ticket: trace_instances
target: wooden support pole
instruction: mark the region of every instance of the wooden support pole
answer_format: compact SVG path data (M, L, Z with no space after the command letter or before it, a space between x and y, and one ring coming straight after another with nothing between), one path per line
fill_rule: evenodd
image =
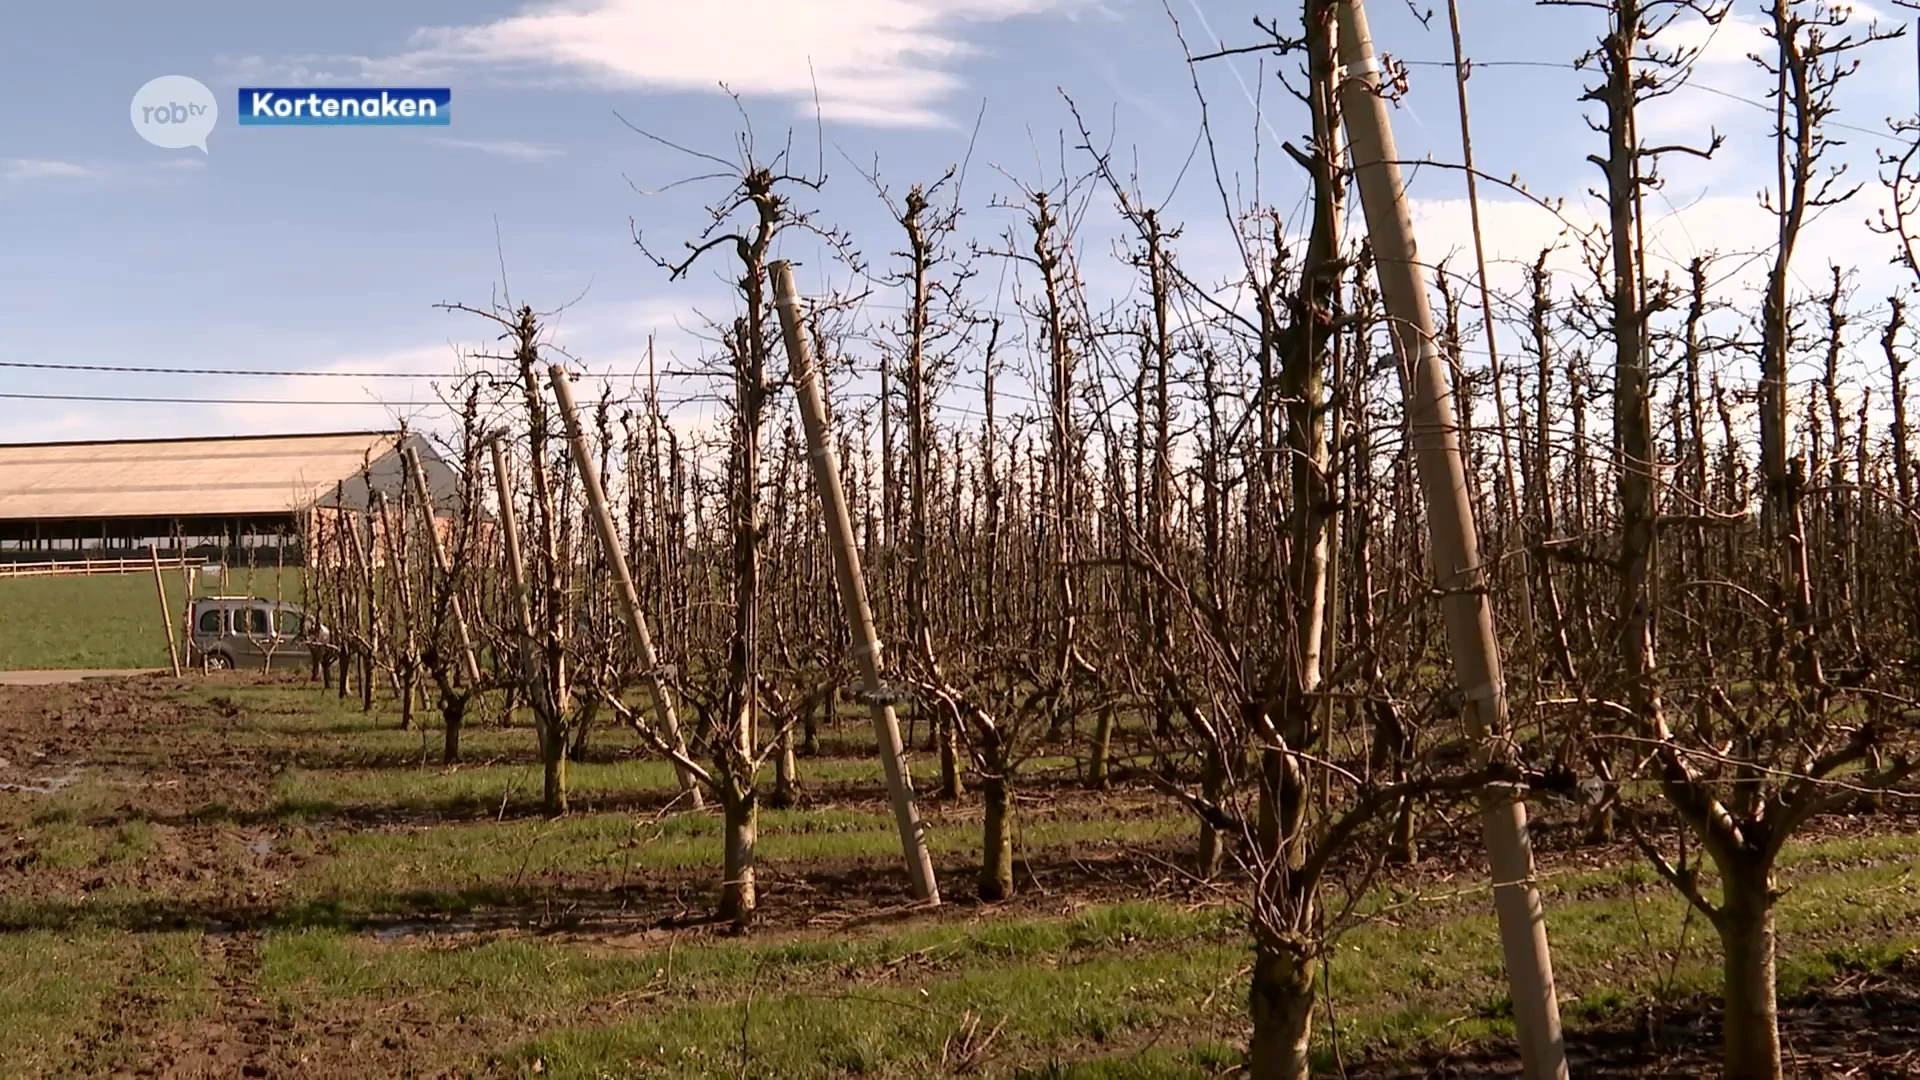
M371 712L374 706L374 689L376 672L380 665L379 611L381 596L377 591L374 512L378 493L369 490L367 507L347 531L350 552L359 581L354 617L360 631L361 643L361 700L363 712Z
M938 905L938 887L910 782L901 735L892 705L883 698L881 647L867 595L858 552L829 428L823 392L810 352L791 268L786 260L776 260L768 266L805 433L835 569L843 613L848 623L855 657L870 704L872 721L915 898Z
M435 576L442 586L451 590L450 609L462 653L464 670L470 686L478 686L482 680L482 674L458 589L452 575L443 540L437 527L434 503L419 456L413 446L407 445L401 451L420 506L420 510L429 538L429 549Z
M686 753L686 746L663 671L631 577L630 570L605 495L601 479L577 411L568 376L560 364L549 366L549 376L569 437L569 444L593 514L597 533L608 564L618 598L636 642L643 675L667 743L683 757ZM694 774L675 761L676 775L682 792L690 797L696 809L703 804Z
M1491 609L1444 361L1438 353L1423 264L1419 260L1387 109L1362 0L1338 0L1339 59L1348 74L1341 84L1341 103L1353 165L1394 345L1409 375L1406 388L1416 463L1428 519L1432 565L1469 736L1486 757L1509 730L1508 702ZM1524 804L1510 792L1495 789L1483 800L1482 823L1524 1074L1530 1080L1564 1080L1568 1073L1543 909L1535 883Z
M509 565L517 626L524 643L530 643L535 634L528 590L526 570L502 440L505 433L498 433L488 439L504 546Z
M182 634L179 651L184 669L192 664L193 604L196 589L195 570L188 557L186 539L182 534L179 539L181 562L180 567L183 585L183 602L180 625Z
M488 437L503 545L508 564L518 640L518 656L524 689L529 696L543 694L534 647L534 624L524 558L503 443L508 436L502 429ZM511 714L502 721L511 724Z
M183 665L179 654L173 626L171 609L167 596L156 544L149 544L149 550L163 627L166 634L169 660L173 675L177 678L183 674Z

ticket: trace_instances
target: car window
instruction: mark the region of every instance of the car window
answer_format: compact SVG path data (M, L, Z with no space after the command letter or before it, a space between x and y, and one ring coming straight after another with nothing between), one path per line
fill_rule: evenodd
M203 610L198 623L198 631L203 634L216 635L222 633L223 623L223 610L218 608L208 608Z
M296 637L300 634L303 622L301 613L286 608L276 610L275 617L279 635L285 637Z
M264 608L253 606L250 610L250 635L258 637L266 637L272 634L268 611Z

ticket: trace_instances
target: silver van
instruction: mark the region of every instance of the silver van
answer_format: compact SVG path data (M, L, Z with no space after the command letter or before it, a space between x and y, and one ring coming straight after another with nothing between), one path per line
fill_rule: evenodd
M191 609L190 662L209 671L242 668L266 668L310 665L316 646L324 646L328 638L327 629L297 606L255 597L218 596L195 599Z

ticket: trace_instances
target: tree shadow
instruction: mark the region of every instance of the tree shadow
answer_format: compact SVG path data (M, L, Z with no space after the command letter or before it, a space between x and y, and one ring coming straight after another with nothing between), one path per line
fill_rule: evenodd
M1920 1075L1920 953L1908 953L1880 967L1854 965L1830 982L1779 1000L1779 1019L1788 1075L1893 1079ZM1652 1076L1705 1076L1719 1073L1723 1013L1720 1002L1710 995L1696 995L1676 1002L1619 1009L1591 1024L1573 1026L1566 1035L1569 1067L1575 1076L1624 1079ZM1457 1050L1347 1064L1349 1080L1411 1080L1428 1077L1488 1080L1522 1075L1511 1046L1482 1043Z
M371 935L378 940L509 933L601 935L717 927L719 853L716 847L712 869L644 870L625 875L619 883L535 879L512 883L480 883L456 888L357 892L283 901L157 896L38 897L14 901L0 910L0 933L112 931L143 933L194 931L214 935L319 929ZM1084 856L1050 852L1016 863L1017 894L1009 901L987 905L974 897L975 866L960 860L936 868L946 902L936 910L916 902L897 859L808 860L788 866L773 861L759 867L760 908L754 927L765 932L837 929L925 918L967 920L990 908L998 914L1057 914L1063 902L1089 903L1193 895L1196 888L1172 868L1177 853L1132 849Z

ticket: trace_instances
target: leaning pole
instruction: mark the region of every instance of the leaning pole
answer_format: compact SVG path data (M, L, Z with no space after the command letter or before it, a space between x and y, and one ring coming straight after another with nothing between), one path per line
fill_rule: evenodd
M1419 260L1381 80L1361 0L1337 0L1339 60L1344 69L1339 96L1353 168L1372 245L1380 290L1395 347L1409 373L1406 388L1415 459L1429 524L1432 567L1469 734L1487 755L1509 731L1508 707L1499 651L1446 372L1438 351L1423 266ZM1482 802L1482 825L1493 881L1493 893L1524 1073L1528 1080L1564 1080L1568 1074L1543 909L1534 881L1525 807L1510 788L1495 788Z
M810 451L811 466L833 560L843 613L848 623L856 665L861 675L907 868L916 899L938 905L938 887L906 767L904 747L894 709L882 691L881 645L874 623L829 427L823 391L804 330L800 304L789 262L778 260L768 265L797 400Z
M568 434L570 449L593 515L593 521L620 606L633 636L645 683L662 730L662 739L683 758L687 749L662 666L658 657L630 570L578 412L567 373L562 365L554 364L549 369L550 382ZM693 773L678 761L673 762L680 790L697 809L701 804L699 788Z

